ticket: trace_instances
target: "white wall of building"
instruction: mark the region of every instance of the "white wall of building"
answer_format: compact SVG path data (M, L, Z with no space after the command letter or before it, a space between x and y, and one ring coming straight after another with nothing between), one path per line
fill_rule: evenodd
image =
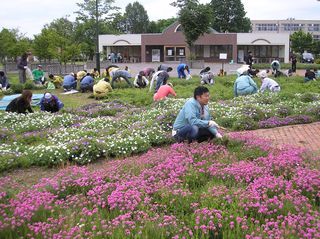
M99 51L102 52L103 50L103 46L141 46L141 34L123 34L119 35L99 35Z
M237 45L270 45L270 46L274 45L283 46L281 47L280 48L280 52L281 56L282 58L283 56L285 64L289 62L290 53L289 42L289 33L237 33Z

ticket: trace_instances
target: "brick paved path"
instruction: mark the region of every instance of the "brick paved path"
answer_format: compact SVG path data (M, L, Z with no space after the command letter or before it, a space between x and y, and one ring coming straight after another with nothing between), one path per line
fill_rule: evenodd
M298 146L308 149L312 151L320 154L320 122L314 122L316 123L307 124L293 125L274 128L268 129L259 129L251 132L255 135L260 136L264 138L270 139L274 142L275 146L279 144L286 144Z

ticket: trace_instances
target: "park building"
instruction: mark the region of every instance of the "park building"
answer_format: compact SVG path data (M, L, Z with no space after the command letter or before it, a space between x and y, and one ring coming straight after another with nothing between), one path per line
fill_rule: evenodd
M225 62L243 63L244 57L248 51L252 52L256 63L268 63L277 57L282 62L289 63L289 33L268 32L236 33L220 33L212 29L210 32L200 36L194 44L194 48L191 54L182 31L181 26L177 21L168 27L161 33L134 34L112 35L99 35L99 50L103 55L107 56L113 53L120 53L123 62L186 62L192 59L193 61L214 62L218 63Z
M298 20L293 18L289 18L285 20L251 20L252 32L253 33L287 33L291 34L294 32L301 30L304 32L312 34L314 40L320 40L320 20Z

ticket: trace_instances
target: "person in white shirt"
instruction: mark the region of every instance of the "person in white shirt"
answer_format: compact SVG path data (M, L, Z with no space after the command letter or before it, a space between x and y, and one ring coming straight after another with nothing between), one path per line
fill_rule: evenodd
M146 88L144 87L148 86L149 82L145 75L144 71L140 71L139 74L136 75L134 82L134 86L137 88Z
M260 92L264 92L264 91L268 90L272 92L278 92L280 91L280 87L278 83L274 80L270 78L268 78L267 72L264 70L258 73L258 77L262 80L262 84L260 90Z

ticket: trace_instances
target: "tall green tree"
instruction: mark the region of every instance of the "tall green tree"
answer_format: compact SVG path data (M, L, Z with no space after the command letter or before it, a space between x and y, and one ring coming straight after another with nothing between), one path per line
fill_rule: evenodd
M299 53L303 53L305 51L311 51L312 49L313 42L313 38L311 34L310 33L306 33L301 30L298 31L293 33L290 37L291 45L291 49L295 52Z
M149 23L149 18L147 13L143 6L138 2L137 1L131 4L130 2L126 7L125 10L124 18L125 16L127 26L126 31L132 33L136 34L141 33L146 33L148 29Z
M212 11L212 15L211 24L212 28L220 32L249 32L251 29L251 22L249 18L245 17L246 13L244 10L244 7L241 0L211 0L210 4Z
M119 7L113 6L113 5L115 1L113 0L83 0L82 2L76 4L80 8L79 11L74 12L79 16L77 16L77 20L82 21L86 21L89 19L95 19L96 17L96 1L98 1L98 18L102 21L113 19L114 15L119 9Z
M14 47L17 42L16 36L14 31L4 28L0 33L0 59L1 63L3 63L8 59L12 59L14 56Z
M0 63L4 63L8 60L14 60L23 53L30 50L31 48L31 40L27 38L16 29L7 29L5 28L1 30L0 35Z
M179 17L178 19L181 24L186 40L186 41L192 53L192 47L195 41L202 35L207 32L208 32L210 24L210 10L207 5L201 4L196 3L198 2L188 2L179 12Z
M84 0L77 4L79 10L75 12L77 15L76 19L75 32L75 37L80 44L81 50L81 55L85 55L85 59L93 59L95 51L96 27L96 0ZM118 7L113 6L114 0L98 0L98 24L99 34L115 33L111 23L115 15L118 11Z
M55 41L56 37L58 37L55 31L45 28L43 28L40 34L34 36L33 47L33 54L37 56L40 60L49 60L49 61L53 59L57 56L57 49L55 45Z

